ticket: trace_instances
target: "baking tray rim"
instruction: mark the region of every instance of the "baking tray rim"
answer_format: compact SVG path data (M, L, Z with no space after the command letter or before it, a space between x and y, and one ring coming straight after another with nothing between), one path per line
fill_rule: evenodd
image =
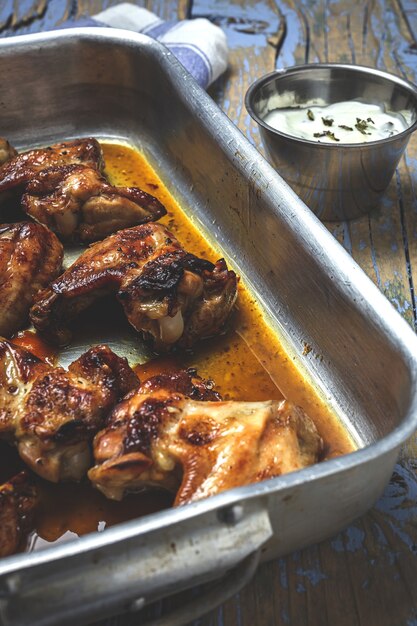
M47 547L39 551L14 555L0 559L0 577L62 559L73 557L151 532L156 532L183 521L199 517L217 510L230 508L237 504L258 498L264 498L271 494L283 493L297 486L314 483L321 479L358 467L389 452L403 442L404 438L398 428L378 442L365 448L315 465L255 484L237 487L202 500L179 507L145 515L141 518L120 523L101 532L94 531L71 541ZM410 433L415 430L413 425Z
M294 193L250 142L198 84L171 52L162 44L147 36L123 30L95 27L82 27L16 36L0 40L0 55L12 48L14 53L40 44L53 43L57 40L76 39L133 46L141 45L150 48L173 83L188 88L187 99L188 105L200 108L199 120L207 127L218 130L218 116L229 129L229 139L219 140L224 150L231 152L232 138L250 161L260 164L268 183L267 195L275 189L282 195L283 191L293 200L290 216L281 211L280 217L308 232L309 242L319 250L319 256L333 265L357 288L366 305L376 314L384 327L392 333L409 368L410 386L415 390L411 396L406 414L401 423L385 436L363 448L341 456L288 474L250 485L235 488L203 500L180 507L146 515L142 518L121 523L102 532L92 532L73 541L48 547L38 552L16 554L0 560L0 576L68 557L72 557L149 532L157 531L187 519L195 518L218 509L230 507L237 503L286 491L300 485L313 482L357 467L393 451L401 445L417 429L417 356L417 337L405 321L370 279L317 218Z

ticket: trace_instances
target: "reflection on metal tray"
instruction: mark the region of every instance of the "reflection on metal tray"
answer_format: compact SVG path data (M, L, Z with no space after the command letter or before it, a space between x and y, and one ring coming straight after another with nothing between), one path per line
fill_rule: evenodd
M0 562L0 621L5 625L69 624L141 607L152 600L220 576L244 561L243 583L256 565L256 553L265 543L267 559L330 536L370 507L381 493L390 476L400 445L416 428L416 373L417 337L352 260L163 46L145 37L117 31L79 29L17 38L0 42L0 77L3 87L1 130L17 147L85 135L124 139L141 148L165 181L175 181L175 195L197 225L236 267L254 294L291 355L361 445L357 452L272 480L236 489L188 506L157 514L39 552L10 557ZM307 357L301 353L306 343L312 349ZM227 590L237 591L229 576Z

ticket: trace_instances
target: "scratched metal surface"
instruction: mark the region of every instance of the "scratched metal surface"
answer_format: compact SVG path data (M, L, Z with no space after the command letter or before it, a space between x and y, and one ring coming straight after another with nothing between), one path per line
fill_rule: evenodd
M298 626L417 626L417 479L417 441L415 436L404 448L401 460L384 495L371 512L331 540L261 566L251 584L238 595L205 618L194 622L193 626L269 626L287 624ZM251 82L273 68L318 61L339 61L373 65L417 82L417 5L414 0L331 0L279 0L149 0L136 3L153 10L165 19L188 16L207 16L225 29L231 50L230 71L209 90L212 96L251 141L260 148L258 132L243 106L244 93ZM329 225L331 231L369 275L413 328L417 330L414 284L417 279L417 136L413 136L381 209L368 217L354 222ZM118 2L102 0L1 0L0 5L0 30L3 36L54 28L66 20L93 13ZM100 622L97 626L131 626L139 624L137 615ZM156 617L182 599L168 600L146 615Z

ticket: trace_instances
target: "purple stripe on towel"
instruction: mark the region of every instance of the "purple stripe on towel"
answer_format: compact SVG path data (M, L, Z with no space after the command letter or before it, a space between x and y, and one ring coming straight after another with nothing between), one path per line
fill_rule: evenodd
M175 23L174 21L167 21L165 22L159 22L156 26L145 27L143 30L139 31L155 39L157 39L167 33L172 28Z
M211 75L211 67L206 58L199 49L189 44L166 44L169 49L182 64L193 76L200 86L206 88L210 81Z
M79 17L81 18L67 20L60 25L56 27L56 30L64 29L68 28L89 27L106 27L107 25L100 22L99 21L89 17Z

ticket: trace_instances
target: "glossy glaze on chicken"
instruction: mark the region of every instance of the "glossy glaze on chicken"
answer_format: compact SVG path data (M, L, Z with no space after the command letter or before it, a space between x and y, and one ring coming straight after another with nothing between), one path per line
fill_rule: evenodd
M17 156L17 152L13 146L4 138L0 138L0 166L4 165L4 164L12 159Z
M103 427L106 416L119 399L138 385L138 380L124 358L120 358L105 346L93 347L71 364L67 370L47 364L25 350L3 339L0 343L0 436L17 445L20 456L35 473L50 481L79 480L84 476L91 463L90 442L95 433Z
M48 168L35 175L26 187L26 191L22 198L22 207L28 215L57 233L63 241L78 241L86 243L102 239L108 235L122 228L159 219L166 213L161 203L153 196L137 188L121 188L111 186L96 169L80 165L69 165Z
M47 226L56 233L63 241L87 243L101 239L119 229L159 219L167 212L162 204L152 195L136 187L123 188L110 185L104 175L104 162L101 147L93 137L67 142L62 142L46 148L37 149L13 156L13 148L6 142L3 152L6 161L0 167L0 194L12 190L23 195L21 203L24 211L35 220ZM2 153L0 144L0 159Z
M27 324L29 320L29 311L39 291L47 286L61 271L63 255L63 247L55 235L48 229L42 225L28 222L21 222L16 224L0 225L0 290L1 296L0 319L0 335L9 336Z
M176 492L174 504L180 505L213 495L230 488L245 485L300 469L318 461L322 448L322 441L314 424L302 409L287 401L251 402L222 401L211 396L212 391L201 393L199 399L192 399L183 392L191 391L199 397L199 392L187 387L182 379L177 382L167 375L166 380L152 379L133 392L112 411L107 427L94 438L94 456L96 464L89 472L89 478L107 497L120 500L126 492L152 486L162 487ZM200 389L205 386L201 380Z
M48 147L30 150L19 154L4 140L9 147L5 152L8 156L5 163L0 169L0 193L9 190L22 191L35 175L47 168L72 165L81 165L93 168L101 172L104 166L102 150L98 141L93 138L84 138L71 141L61 142Z
M34 520L34 514L38 501L38 494L36 486L34 482L30 477L27 472L21 472L5 483L0 485L0 557L8 556L16 552L23 544L29 532L33 530Z
M129 321L136 330L151 338L156 351L166 350L175 345L186 348L192 346L199 340L219 333L230 314L237 296L237 278L234 272L228 270L225 261L221 260L214 264L186 252L167 228L159 224L149 224L123 230L92 246L78 258L68 270L39 295L39 299L31 310L31 319L35 327L63 345L69 341L67 325L94 301L106 295L114 294L122 305Z
M160 390L180 393L191 399L201 401L219 401L223 398L215 388L214 381L205 379L199 376L197 372L194 368L187 368L189 369L165 372L153 376L144 381L138 388L138 392L145 394L150 394Z
M82 534L96 530L98 523L113 524L170 505L166 491L154 490L154 505L146 510L146 496L125 495L147 487L163 487L175 495L175 504L183 504L237 486L303 467L322 458L322 441L305 412L283 399L278 382L317 420L313 403L305 396L292 395L299 382L293 374L294 388L287 386L288 378L281 378L282 362L288 360L249 294L241 289L239 304L225 334L224 327L236 299L237 278L218 257L182 213L177 204L142 156L126 146L103 145L110 185L105 177L102 149L94 139L81 139L18 155L6 140L0 144L0 199L23 194L24 209L36 219L52 225L66 241L97 239L120 227L122 218L136 219L148 198L140 188L156 194L168 211L166 226L149 224L119 232L87 250L59 279L54 280L33 309L33 319L44 335L64 343L69 340L68 327L75 323L78 314L105 295L115 295L133 326L153 339L154 345L161 353L174 345L192 350L176 350L135 368L145 383L140 383L125 362L103 345L89 350L67 369L55 368L9 342L0 341L0 436L4 438L2 457L18 459L15 447L32 470L47 480L34 476L42 504L35 528L40 538L52 542L68 531ZM27 530L14 509L4 503L25 503L15 497L0 502L0 522L11 525L22 548ZM333 429L326 430L326 411L317 421L327 444L323 456L350 451L350 443ZM215 377L228 401L223 400L211 381L199 378L194 370L176 370L189 365ZM40 333L18 338L41 353L44 349ZM92 317L107 318L101 303L92 309ZM3 481L20 469L9 470L3 469ZM85 478L87 469L96 489ZM14 478L3 492L9 494ZM211 341L197 342L210 334ZM95 459L90 455L93 438ZM162 210L154 204L155 215ZM65 481L59 485L47 481Z

